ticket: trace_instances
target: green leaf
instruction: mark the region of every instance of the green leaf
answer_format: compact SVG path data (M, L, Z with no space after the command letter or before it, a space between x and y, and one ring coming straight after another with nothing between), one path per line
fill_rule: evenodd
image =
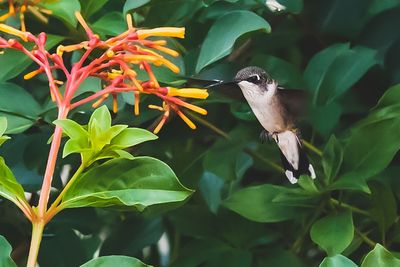
M18 133L22 132L33 125L38 118L41 111L41 107L33 97L25 90L21 87L15 84L11 83L0 83L0 89L1 93L0 102L0 116L6 117L8 123L6 133Z
M105 15L98 20L94 23L92 25L93 31L100 34L103 36L115 36L127 30L127 28L126 23L124 18L120 12L110 12Z
M373 250L369 252L362 262L361 267L396 267L400 266L400 259L399 259L395 257L384 247L380 244L378 242Z
M100 91L102 87L101 86L101 79L96 77L88 77L81 83L78 89L75 93L74 95L75 97L79 95L87 92L91 92L91 93Z
M125 129L120 133L112 139L110 145L114 148L125 148L137 145L138 144L148 141L154 140L158 138L157 136L150 132L144 129L138 128L129 128Z
M10 245L4 237L0 235L0 266L5 267L17 267L17 266L11 258L10 256L12 249L11 245Z
M396 221L397 215L397 205L396 200L391 189L387 186L381 182L376 180L368 181L368 185L371 190L372 206L371 216L377 221L381 232L381 236L384 236L389 227L393 225Z
M83 267L107 267L111 266L126 267L152 267L149 265L147 265L135 258L126 256L104 256L92 260L80 266Z
M116 159L110 160L100 166L94 167L79 177L76 180L64 196L62 204L64 208L71 208L91 206L92 207L124 207L141 212L147 208L153 206L161 206L161 208L168 208L168 204L178 204L188 198L192 193L192 191L184 187L179 181L171 169L164 163L156 159L148 157L138 157L132 160L122 159Z
M95 110L91 116L88 125L89 132L92 136L93 133L103 133L107 131L111 128L111 115L106 105L103 105Z
M62 157L64 158L69 155L73 153L81 153L86 151L90 151L89 145L87 141L86 143L85 140L79 139L69 139L65 144L63 149L63 153Z
M0 55L0 65L2 66L0 74L0 81L6 81L11 79L15 77L24 71L28 66L32 64L32 60L27 56L21 52L16 50L7 49L3 55ZM63 40L66 37L48 34L47 36L46 49L50 49ZM32 48L32 45L29 44L25 47Z
M149 0L126 0L126 1L123 7L123 14L125 14L132 10L145 5L151 1Z
M344 93L356 82L374 65L378 63L376 57L376 51L359 45L351 49L349 43L343 44L335 44L323 50L315 55L308 64L304 73L304 77L307 84L308 89L314 93L313 101L314 105L323 106L335 100Z
M81 11L81 6L79 0L60 0L56 1L43 1L39 6L52 11L52 16L56 17L62 20L64 23L74 27L78 26L77 25L77 20L75 16L75 12L77 11Z
M354 233L354 229L352 215L350 211L346 211L335 214L332 214L317 221L312 225L310 232L311 239L323 249L324 249L330 257L336 254L340 254L347 247L348 247L353 239Z
M223 203L224 206L234 211L244 217L250 220L260 222L274 222L283 221L295 218L299 216L299 212L301 208L286 204L273 200L280 194L285 192L289 189L283 187L266 184L264 185L248 187L240 190L234 193L227 199ZM302 204L301 201L297 201L299 206Z
M12 172L5 163L4 159L0 156L0 196L1 196L15 203L17 203L21 201L27 202L25 198L24 191L22 187L17 181Z
M166 229L163 220L159 217L152 219L147 219L136 216L131 216L116 222L102 245L100 251L100 255L117 255L122 252L126 255L136 255L142 252L145 247L156 245L162 236Z
M346 257L342 255L339 254L334 256L324 258L324 259L319 266L320 267L357 267L357 266L353 261Z
M11 138L8 136L3 136L3 135L5 132L7 128L7 118L5 117L0 117L0 146L9 139Z
M366 187L365 180L377 174L386 168L400 148L400 140L397 133L400 132L400 103L395 101L396 97L400 97L400 85L396 85L388 89L375 107L366 118L357 123L351 130L344 149L344 157L341 177L334 183L332 189L351 188L368 192L368 188Z
M339 172L343 159L343 149L341 144L336 138L333 134L324 148L322 159L322 164L324 171L326 181L328 181L328 184L335 178Z
M223 139L217 141L207 152L204 158L203 163L204 169L226 180L236 180L241 178L240 176L244 170L245 170L249 167L249 163L243 154L244 154L243 149L249 146L249 140L250 136L259 135L247 127L241 125L233 129L229 134L230 138L229 140ZM227 157L226 155L232 155L231 157ZM243 166L245 169L240 170Z
M224 180L214 174L209 172L205 172L202 176L199 182L199 188L202 195L205 201L211 212L215 213L216 214L220 205L221 201L221 191L224 184Z
M0 136L2 136L5 132L7 128L7 118L5 117L0 117Z
M81 8L83 17L87 19L88 18L92 15L94 14L102 8L108 1L109 0L86 0L81 2L82 7Z
M87 139L89 136L88 132L79 124L72 120L68 119L60 119L53 122L55 125L60 126L65 134L69 137L74 140L78 140Z
M246 33L258 30L262 30L269 33L271 29L269 24L261 17L250 11L240 10L242 11L233 11L219 18L213 25L209 31L202 45L196 68L196 72L198 72L205 67L226 56L232 51L235 41L241 36Z
M268 71L268 72L274 79L278 81L280 85L290 88L304 88L304 83L302 75L299 69L289 62L277 57L270 55L260 54L256 54L251 62L251 65L257 66L262 68Z

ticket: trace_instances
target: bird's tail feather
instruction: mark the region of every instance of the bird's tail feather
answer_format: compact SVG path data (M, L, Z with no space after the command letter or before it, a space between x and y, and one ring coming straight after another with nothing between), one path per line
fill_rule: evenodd
M289 180L293 184L297 182L300 175L305 174L310 175L314 180L316 177L315 172L313 166L309 162L307 156L302 147L301 142L296 134L292 131L284 131L286 132L279 133L276 140L279 147L281 156L282 164L285 170L285 174Z

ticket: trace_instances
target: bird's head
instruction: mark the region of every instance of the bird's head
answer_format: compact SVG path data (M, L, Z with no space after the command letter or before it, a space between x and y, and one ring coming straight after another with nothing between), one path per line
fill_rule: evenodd
M255 93L261 93L269 90L273 87L275 87L276 81L272 80L266 71L261 68L253 66L251 66L240 70L236 75L233 81L244 91L251 91Z

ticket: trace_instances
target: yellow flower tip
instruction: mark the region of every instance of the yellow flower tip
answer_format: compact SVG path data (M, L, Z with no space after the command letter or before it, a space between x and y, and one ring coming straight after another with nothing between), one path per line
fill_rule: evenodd
M79 11L76 11L74 14L78 21L84 29L89 36L90 34L91 36L92 32L88 25Z
M202 99L206 99L209 95L206 89L188 88L179 89L171 87L168 87L168 96L177 96L189 98Z
M115 55L114 51L110 50L107 50L106 55L109 59L110 58L114 56Z
M25 4L21 6L20 11L22 13L26 12L27 8L27 5Z
M4 53L4 51L0 51L0 55L3 55Z
M174 57L178 57L180 54L176 51L172 49L159 45L155 45L154 48L169 55Z
M156 105L149 104L151 105L148 105L148 108L160 111L164 111L165 110L161 107Z
M146 38L151 36L168 37L184 38L185 34L185 28L183 27L177 28L179 27L160 27L158 28L142 30L138 30L137 33L139 39L146 39Z
M26 80L28 80L34 77L38 74L42 72L42 70L41 69L37 69L37 70L32 71L24 75L23 78Z
M19 37L26 42L28 41L27 37L27 33L16 29L12 27L2 23L0 23L0 31L13 35Z
M117 95L113 94L113 112L116 113L118 112L118 108Z
M181 111L180 110L176 110L177 113L181 118L189 127L190 128L193 130L195 130L197 128L195 124Z
M158 61L165 65L168 68L173 72L177 74L181 73L180 72L180 68L168 60L164 58L159 58Z
M128 13L126 16L126 20L128 28L130 31L134 31L135 29L133 26L133 22L131 14Z
M59 45L56 50L56 54L61 57L62 57L64 50L64 46L63 45Z
M62 81L58 80L54 80L54 83L59 85L63 85L65 83Z

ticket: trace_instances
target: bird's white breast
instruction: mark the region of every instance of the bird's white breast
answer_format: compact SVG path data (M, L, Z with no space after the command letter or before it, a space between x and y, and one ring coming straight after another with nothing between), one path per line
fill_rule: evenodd
M264 90L253 84L246 81L241 81L239 85L245 98L249 104L253 112L262 126L270 133L283 131L284 121L280 113L280 109L279 104L275 95L276 89L276 84L269 85L268 90Z

